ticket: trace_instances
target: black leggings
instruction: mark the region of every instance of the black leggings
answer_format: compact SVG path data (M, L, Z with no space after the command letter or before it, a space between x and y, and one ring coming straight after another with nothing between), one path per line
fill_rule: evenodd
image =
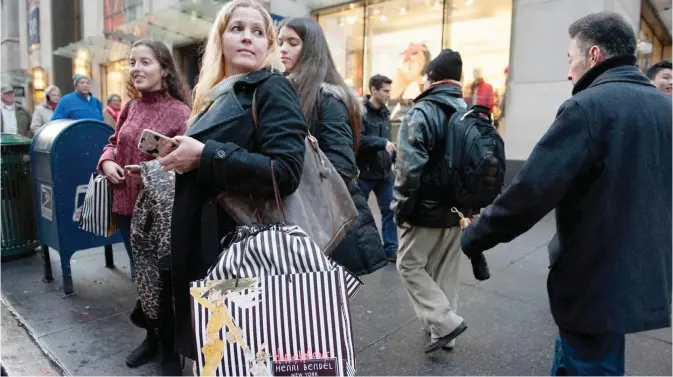
M117 214L117 226L120 233L128 255L131 271L131 276L133 280L135 274L135 270L133 262L133 258L132 249L130 238L131 216L125 216Z

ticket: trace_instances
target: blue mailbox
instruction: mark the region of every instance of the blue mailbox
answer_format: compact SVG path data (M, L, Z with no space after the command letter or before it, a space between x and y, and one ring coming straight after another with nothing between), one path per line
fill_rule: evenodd
M112 127L100 121L92 120L57 120L48 123L35 135L30 151L38 226L44 263L45 282L53 281L49 251L49 247L59 251L63 280L63 293L66 298L74 292L70 264L71 256L79 250L105 246L105 266L113 269L114 263L111 245L122 241L118 232L108 239L79 229L78 216L82 206L90 177L95 170L102 151L114 131Z

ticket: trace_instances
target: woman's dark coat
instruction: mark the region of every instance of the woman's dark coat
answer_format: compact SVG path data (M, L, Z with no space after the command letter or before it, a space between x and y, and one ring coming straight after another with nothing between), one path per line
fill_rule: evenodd
M382 245L380 236L366 198L359 188L356 180L358 173L353 145L353 137L350 125L348 109L342 99L341 91L336 87L323 83L320 96L318 119L319 127L311 126L312 132L318 138L320 147L342 177L347 186L358 211L358 215L352 229L337 247L330 256L336 261L357 275L363 275L371 273L388 264Z
M235 84L232 91L224 95L191 125L186 135L205 143L201 158L197 169L177 176L175 198L172 221L172 258L176 323L176 351L190 358L196 359L196 349L191 322L189 282L205 277L208 269L216 260L221 251L219 240L236 227L233 221L217 204L216 195L224 191L234 194L251 194L269 197L273 196L270 162L274 160L274 168L281 195L285 196L294 192L298 186L303 166L307 126L295 92L290 83L282 75L266 70L261 70L249 74ZM251 113L252 98L256 88L258 126L256 134Z

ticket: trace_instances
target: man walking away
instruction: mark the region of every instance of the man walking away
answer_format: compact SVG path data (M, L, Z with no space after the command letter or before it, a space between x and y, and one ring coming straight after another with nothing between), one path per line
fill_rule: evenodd
M386 255L390 261L395 262L398 245L397 227L394 222L393 215L390 206L392 199L392 189L393 185L392 166L396 151L396 147L391 141L391 130L390 113L386 105L390 97L391 79L381 75L376 75L370 78L369 85L371 95L365 103L363 110L363 124L357 160L360 175L358 181L359 186L367 199L372 191L375 192L382 218L382 235Z
M654 85L663 93L670 97L673 93L673 63L669 60L663 60L653 65L653 66L648 69L646 74L649 79L653 81Z
M555 207L557 234L549 246L551 268L547 282L551 311L559 330L552 375L624 375L625 334L669 327L671 322L671 242L672 234L671 211L672 204L671 101L660 93L636 66L636 38L632 28L619 14L603 12L589 15L574 22L569 28L570 41L568 78L573 84L573 97L562 104L552 125L536 146L520 172L509 187L462 233L462 248L467 255L475 255L516 237L529 229Z
M456 111L465 110L467 106L463 99L461 86L462 60L459 53L448 49L442 51L426 68L427 75L426 90L418 97L401 126L398 139L398 160L395 166L396 176L392 206L397 224L402 228L397 267L416 314L423 321L432 338L425 349L426 354L444 347L450 349L454 346L453 340L467 329L462 317L456 314L459 283L459 272L461 255L459 217L450 210L458 204L451 202L449 192L451 183L447 173L445 140L449 131L449 120ZM467 216L472 215L468 209L459 208Z

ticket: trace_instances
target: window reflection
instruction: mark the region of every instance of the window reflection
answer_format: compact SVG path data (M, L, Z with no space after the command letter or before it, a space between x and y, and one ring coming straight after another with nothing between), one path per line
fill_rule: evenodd
M449 0L445 1L427 0L387 0L351 4L318 12L316 16L326 35L335 63L348 84L361 96L369 93L366 83L372 75L379 74L387 76L393 80L389 106L394 120L401 120L411 106L413 99L423 91L424 71L426 64L444 48L449 48L459 51L463 57L464 86L466 99L470 102L490 100L496 118L501 116L504 100L510 44L512 0ZM491 94L478 95L483 92L479 90L481 81L491 87ZM476 94L472 89L476 80Z

